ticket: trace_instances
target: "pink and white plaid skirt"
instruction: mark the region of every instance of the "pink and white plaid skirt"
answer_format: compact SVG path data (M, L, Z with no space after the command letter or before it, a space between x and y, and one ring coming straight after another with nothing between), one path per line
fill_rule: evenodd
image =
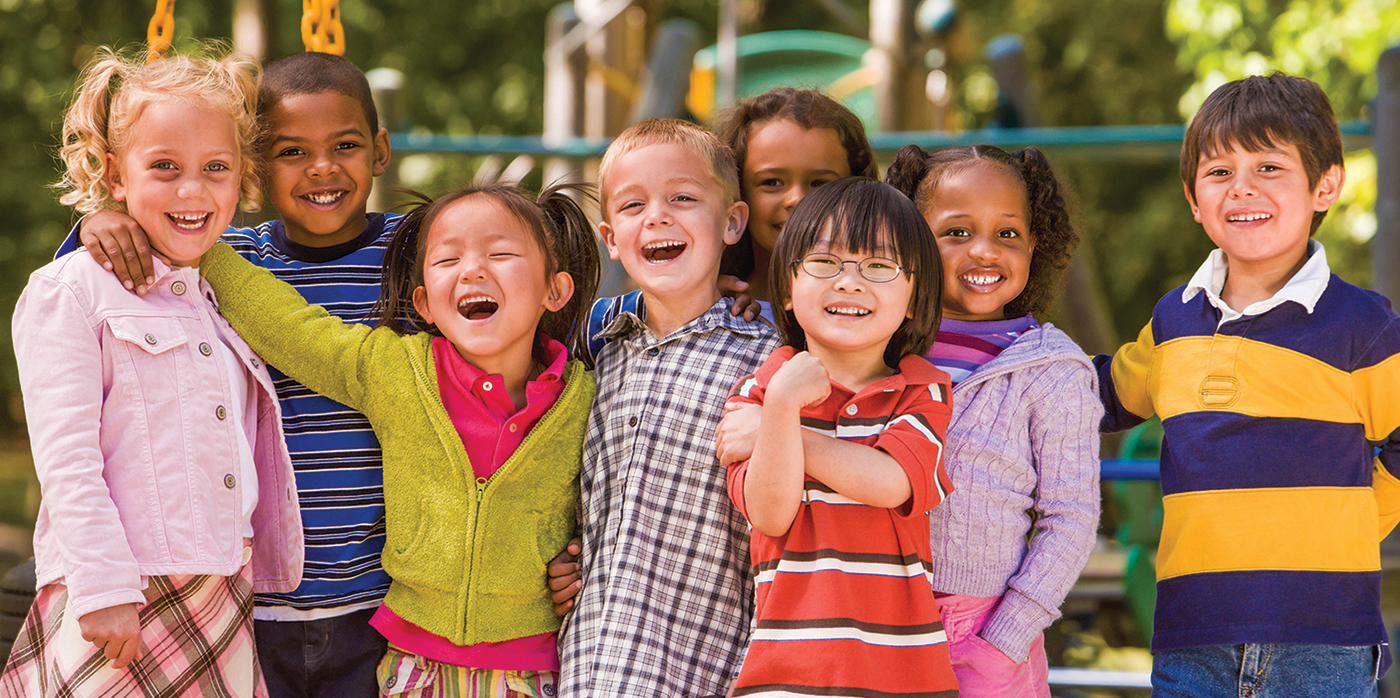
M141 630L141 657L122 669L114 669L101 650L82 638L79 624L69 608L67 587L56 583L41 588L14 645L4 673L0 675L0 698L117 697L166 698L267 698L253 642L251 565L246 562L251 549L245 549L244 564L238 576L150 576L144 605L139 611Z

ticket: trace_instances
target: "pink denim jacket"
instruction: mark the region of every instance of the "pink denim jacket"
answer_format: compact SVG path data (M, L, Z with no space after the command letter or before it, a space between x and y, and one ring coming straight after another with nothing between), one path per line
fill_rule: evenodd
M169 268L156 261L156 282L144 299L124 289L116 278L80 249L34 271L17 305L12 330L32 449L43 497L35 534L38 586L61 581L67 585L75 615L142 600L145 577L155 575L234 575L242 564L241 486L234 423L226 411L231 402L226 362L221 358L215 326L227 324L216 312L213 294L194 268ZM303 537L294 478L281 427L280 410L266 366L239 340L234 350L251 370L250 393L256 393L257 423L248 425L258 477L258 503L254 513L253 577L256 591L289 591L301 581Z

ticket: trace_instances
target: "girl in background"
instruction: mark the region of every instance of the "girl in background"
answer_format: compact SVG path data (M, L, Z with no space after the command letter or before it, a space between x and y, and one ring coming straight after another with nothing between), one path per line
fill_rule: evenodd
M734 152L740 168L741 197L749 206L749 223L744 237L726 252L722 272L748 281L748 291L756 300L770 300L769 260L781 230L797 203L816 187L847 176L874 178L878 175L874 154L859 118L840 103L816 90L782 87L741 101L721 114L713 130Z
M1050 698L1043 632L1060 614L1058 609L1094 548L1099 511L1098 424L1102 413L1093 366L1077 344L1043 319L1054 301L1077 240L1058 181L1045 156L1034 147L1011 153L988 145L948 148L929 154L912 145L900 150L886 178L913 200L928 221L943 260L943 322L927 358L952 377L953 412L945 459L956 491L931 514L932 582L937 593L962 695L969 698L1034 696Z
M554 696L559 664L555 638L559 625L545 578L545 564L573 536L584 430L596 387L593 379L568 351L579 339L581 311L593 302L600 262L592 226L562 185L550 188L533 200L511 186L469 187L418 206L401 222L387 250L379 328L343 323L221 244L205 256L205 277L223 296L221 311L274 365L309 388L365 414L383 445L387 535L382 564L393 580L385 601L370 622L391 644L377 671L381 694L411 697ZM409 304L421 320L413 329L400 325Z
M33 273L14 313L14 339L35 464L44 494L34 536L39 592L12 651L0 687L3 696L266 696L251 637L253 592L291 590L300 582L303 544L295 487L272 382L263 363L217 314L215 297L196 269L201 257L230 223L238 206L257 208L254 113L256 64L245 57L172 56L146 63L145 53L123 57L103 47L81 76L77 96L64 118L62 202L86 213L103 208L123 209L144 228L156 253L155 282L145 297L132 294L85 252L66 255Z

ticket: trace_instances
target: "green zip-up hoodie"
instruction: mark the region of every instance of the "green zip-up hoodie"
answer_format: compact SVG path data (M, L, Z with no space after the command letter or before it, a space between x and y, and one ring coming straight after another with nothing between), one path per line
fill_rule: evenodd
M573 536L584 431L597 384L577 360L567 362L564 393L490 480L478 485L461 440L441 402L429 334L399 335L389 329L342 323L317 306L310 306L295 289L243 259L222 242L203 257L202 272L219 297L220 311L249 345L275 367L314 391L366 414L383 448L387 538L382 565L393 581L385 601L399 617L460 645L502 641L559 630L546 580L546 565Z

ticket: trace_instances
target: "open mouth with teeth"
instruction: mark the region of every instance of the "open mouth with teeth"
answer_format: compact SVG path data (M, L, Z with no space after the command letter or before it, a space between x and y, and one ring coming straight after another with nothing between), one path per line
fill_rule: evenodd
M206 213L202 214L182 214L166 213L167 217L175 227L187 230L197 230L203 227L209 218L210 214Z
M1272 217L1268 214L1264 213L1251 213L1247 214L1236 214L1227 216L1227 222L1250 222L1270 219Z
M457 308L460 315L469 320L482 320L492 317L499 308L499 304L495 300L485 296L477 296L473 297L465 297L458 301Z
M967 283L974 286L988 286L1004 280L1004 276L997 274L967 274L959 277Z
M642 254L647 261L654 263L666 262L674 259L681 255L687 247L685 243L677 241L661 241L649 244L643 247Z
M327 205L335 203L345 195L347 191L341 190L334 191L316 192L303 195L302 198L312 203L320 205Z
M826 313L834 315L845 316L863 317L868 315L872 312L867 309L849 306L828 306L824 308Z

